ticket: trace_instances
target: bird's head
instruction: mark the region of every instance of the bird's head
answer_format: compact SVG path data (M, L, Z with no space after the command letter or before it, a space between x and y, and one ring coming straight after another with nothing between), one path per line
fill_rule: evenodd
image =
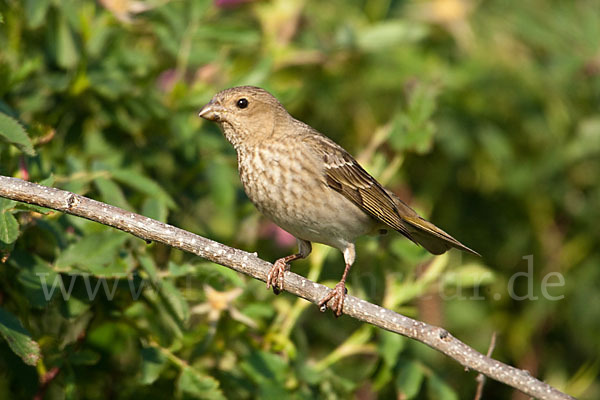
M222 128L227 139L236 147L240 144L263 139L273 132L276 121L289 117L288 113L275 97L265 90L254 86L240 86L220 91L199 112L199 116L205 119L219 123Z

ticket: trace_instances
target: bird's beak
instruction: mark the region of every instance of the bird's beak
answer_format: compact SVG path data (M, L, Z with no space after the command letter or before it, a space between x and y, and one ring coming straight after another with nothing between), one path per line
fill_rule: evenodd
M198 116L207 120L214 121L218 121L222 120L225 108L215 101L212 100L204 106L199 112Z

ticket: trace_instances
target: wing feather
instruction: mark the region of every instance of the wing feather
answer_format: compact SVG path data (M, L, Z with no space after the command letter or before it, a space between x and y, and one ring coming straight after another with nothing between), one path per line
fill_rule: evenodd
M398 231L408 238L413 240L402 219L394 201L385 190L369 173L364 170L352 156L340 147L323 139L319 144L323 152L322 156L325 163L325 178L328 185L333 189L341 193L372 217Z
M334 142L313 130L314 135L306 135L307 139L313 142L310 147L316 150L324 162L324 169L325 181L329 187L343 195L376 220L396 230L412 241L421 245L434 254L441 254L453 247L479 256L479 254L461 243L448 234L420 216L393 193L385 189L380 183L361 167L355 159L341 147Z

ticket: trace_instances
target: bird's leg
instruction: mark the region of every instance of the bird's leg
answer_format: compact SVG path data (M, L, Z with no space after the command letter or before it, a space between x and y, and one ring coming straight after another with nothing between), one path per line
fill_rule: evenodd
M283 291L284 277L284 273L290 269L289 263L294 260L306 258L311 251L311 243L297 238L298 243L299 252L276 260L269 272L266 281L267 289L273 288L274 293L278 294Z
M279 294L283 289L284 275L285 271L289 270L290 268L289 262L299 259L303 258L301 253L297 253L276 260L274 263L267 276L266 284L268 289L272 287L275 294Z
M323 313L327 308L327 303L332 299L334 299L333 304L330 306L336 317L342 316L342 313L345 296L347 292L345 285L346 278L351 266L350 264L346 264L345 270L341 279L332 290L330 290L328 294L319 301L318 306Z
M323 313L327 308L327 303L333 298L333 302L331 308L337 318L342 315L345 296L347 292L345 285L346 279L352 265L355 259L355 251L354 244L350 243L344 251L345 269L340 281L328 294L319 301L318 306Z

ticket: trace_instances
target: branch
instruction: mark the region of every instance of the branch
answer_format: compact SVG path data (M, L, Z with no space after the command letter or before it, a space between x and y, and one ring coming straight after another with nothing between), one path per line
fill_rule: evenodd
M263 281L272 265L250 253L224 245L206 238L155 220L97 201L66 191L39 185L15 178L0 176L0 196L9 199L42 206L84 218L125 231L147 241L156 241L194 254L203 258ZM479 372L493 379L506 384L536 398L547 400L570 399L574 398L531 376L527 371L518 369L493 359L482 354L454 337L444 329L421 322L347 294L344 304L343 313L356 319L419 341L449 356L465 367ZM285 290L297 296L316 304L331 289L288 271L285 275Z
M476 380L478 383L474 400L481 400L483 393L483 389L485 382L485 377L486 376L481 373L480 372L476 378ZM496 344L496 332L494 331L492 335L489 347L486 356L490 358L492 354Z

